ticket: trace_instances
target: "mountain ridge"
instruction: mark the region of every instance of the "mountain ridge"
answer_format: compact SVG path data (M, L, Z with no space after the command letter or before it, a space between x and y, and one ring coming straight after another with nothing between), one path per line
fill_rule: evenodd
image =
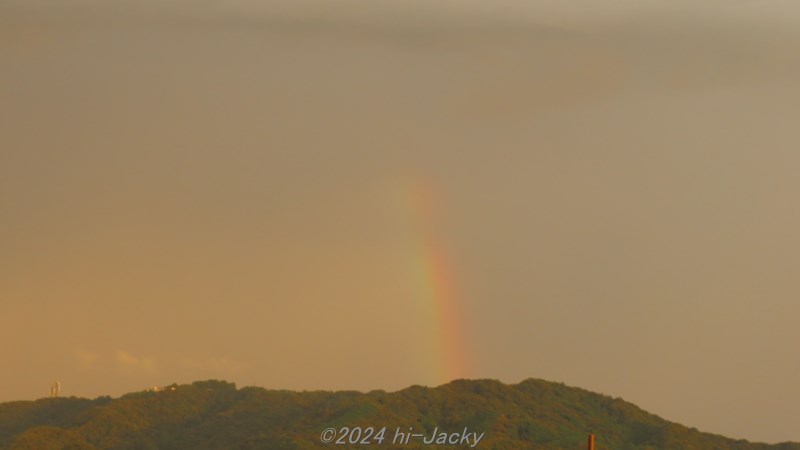
M423 439L434 440L438 434L471 439L476 449L583 449L589 432L597 435L597 450L713 449L724 450L800 450L800 443L765 444L727 438L668 421L621 399L558 383L530 378L516 384L507 384L491 379L470 380L460 379L435 387L415 385L396 391L295 391L245 387L237 389L235 384L218 380L198 381L157 391L132 392L117 398L102 396L93 400L74 397L0 403L0 450L198 449L308 449L325 447L411 449L431 448ZM346 444L358 428L359 440L369 432L372 427L372 437L384 429L384 439L369 445ZM321 440L328 429L346 445L326 444ZM398 435L409 436L416 433L424 437L397 441ZM472 448L459 443L432 447Z

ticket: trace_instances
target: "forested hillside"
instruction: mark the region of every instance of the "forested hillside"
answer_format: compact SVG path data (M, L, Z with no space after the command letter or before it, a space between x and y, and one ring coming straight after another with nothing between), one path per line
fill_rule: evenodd
M597 450L691 449L750 450L800 450L799 443L769 445L729 439L666 421L622 400L551 382L530 379L515 385L506 385L494 380L459 380L434 388L415 386L396 392L296 392L247 387L239 389L233 384L222 381L204 381L155 392L131 393L116 399L101 397L94 400L75 398L58 398L0 404L0 449L142 450L271 449L303 449L324 447L405 449L466 448L470 445L425 445L421 439L410 439L408 443L392 442L398 429L423 434L426 438L442 432L461 434L465 428L478 434L485 433L474 448L487 449L583 449L589 432L597 434ZM361 427L361 436L366 438L368 426L375 431L369 445L322 444L321 433L333 427L338 438L342 427ZM385 427L384 440L377 442L377 432Z

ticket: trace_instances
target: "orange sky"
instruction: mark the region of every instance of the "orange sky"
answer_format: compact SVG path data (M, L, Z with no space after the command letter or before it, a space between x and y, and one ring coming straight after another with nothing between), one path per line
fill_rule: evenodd
M569 3L552 1L374 2L104 2L85 0L66 8L54 2L3 1L0 11L0 333L0 401L45 397L52 381L61 380L64 395L116 395L150 386L215 377L274 389L389 389L444 382L436 359L450 356L436 324L459 323L465 375L515 382L528 377L550 379L625 398L667 419L737 438L769 441L800 440L795 419L800 416L798 303L800 158L796 119L800 113L800 26L794 1L635 2L624 0ZM435 191L437 247L447 258L458 318L434 309L421 290L410 256L421 243L401 191L421 178Z

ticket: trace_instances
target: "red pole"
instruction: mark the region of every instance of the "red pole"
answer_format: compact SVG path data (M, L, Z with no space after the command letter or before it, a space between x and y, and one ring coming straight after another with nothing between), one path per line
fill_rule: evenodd
M588 450L595 450L595 435L591 433L590 432L588 439Z

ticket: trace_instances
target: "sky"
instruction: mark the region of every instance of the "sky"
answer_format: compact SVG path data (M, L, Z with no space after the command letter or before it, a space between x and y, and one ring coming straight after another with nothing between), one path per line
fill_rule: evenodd
M666 419L730 437L769 442L800 441L796 420L800 415L799 305L800 145L796 122L800 112L800 6L790 1L522 1L168 1L8 1L0 3L0 352L0 401L43 398L57 379L64 395L94 397L212 378L278 389L400 389L413 384L435 386L456 378L490 378L512 383L534 376L626 399Z

